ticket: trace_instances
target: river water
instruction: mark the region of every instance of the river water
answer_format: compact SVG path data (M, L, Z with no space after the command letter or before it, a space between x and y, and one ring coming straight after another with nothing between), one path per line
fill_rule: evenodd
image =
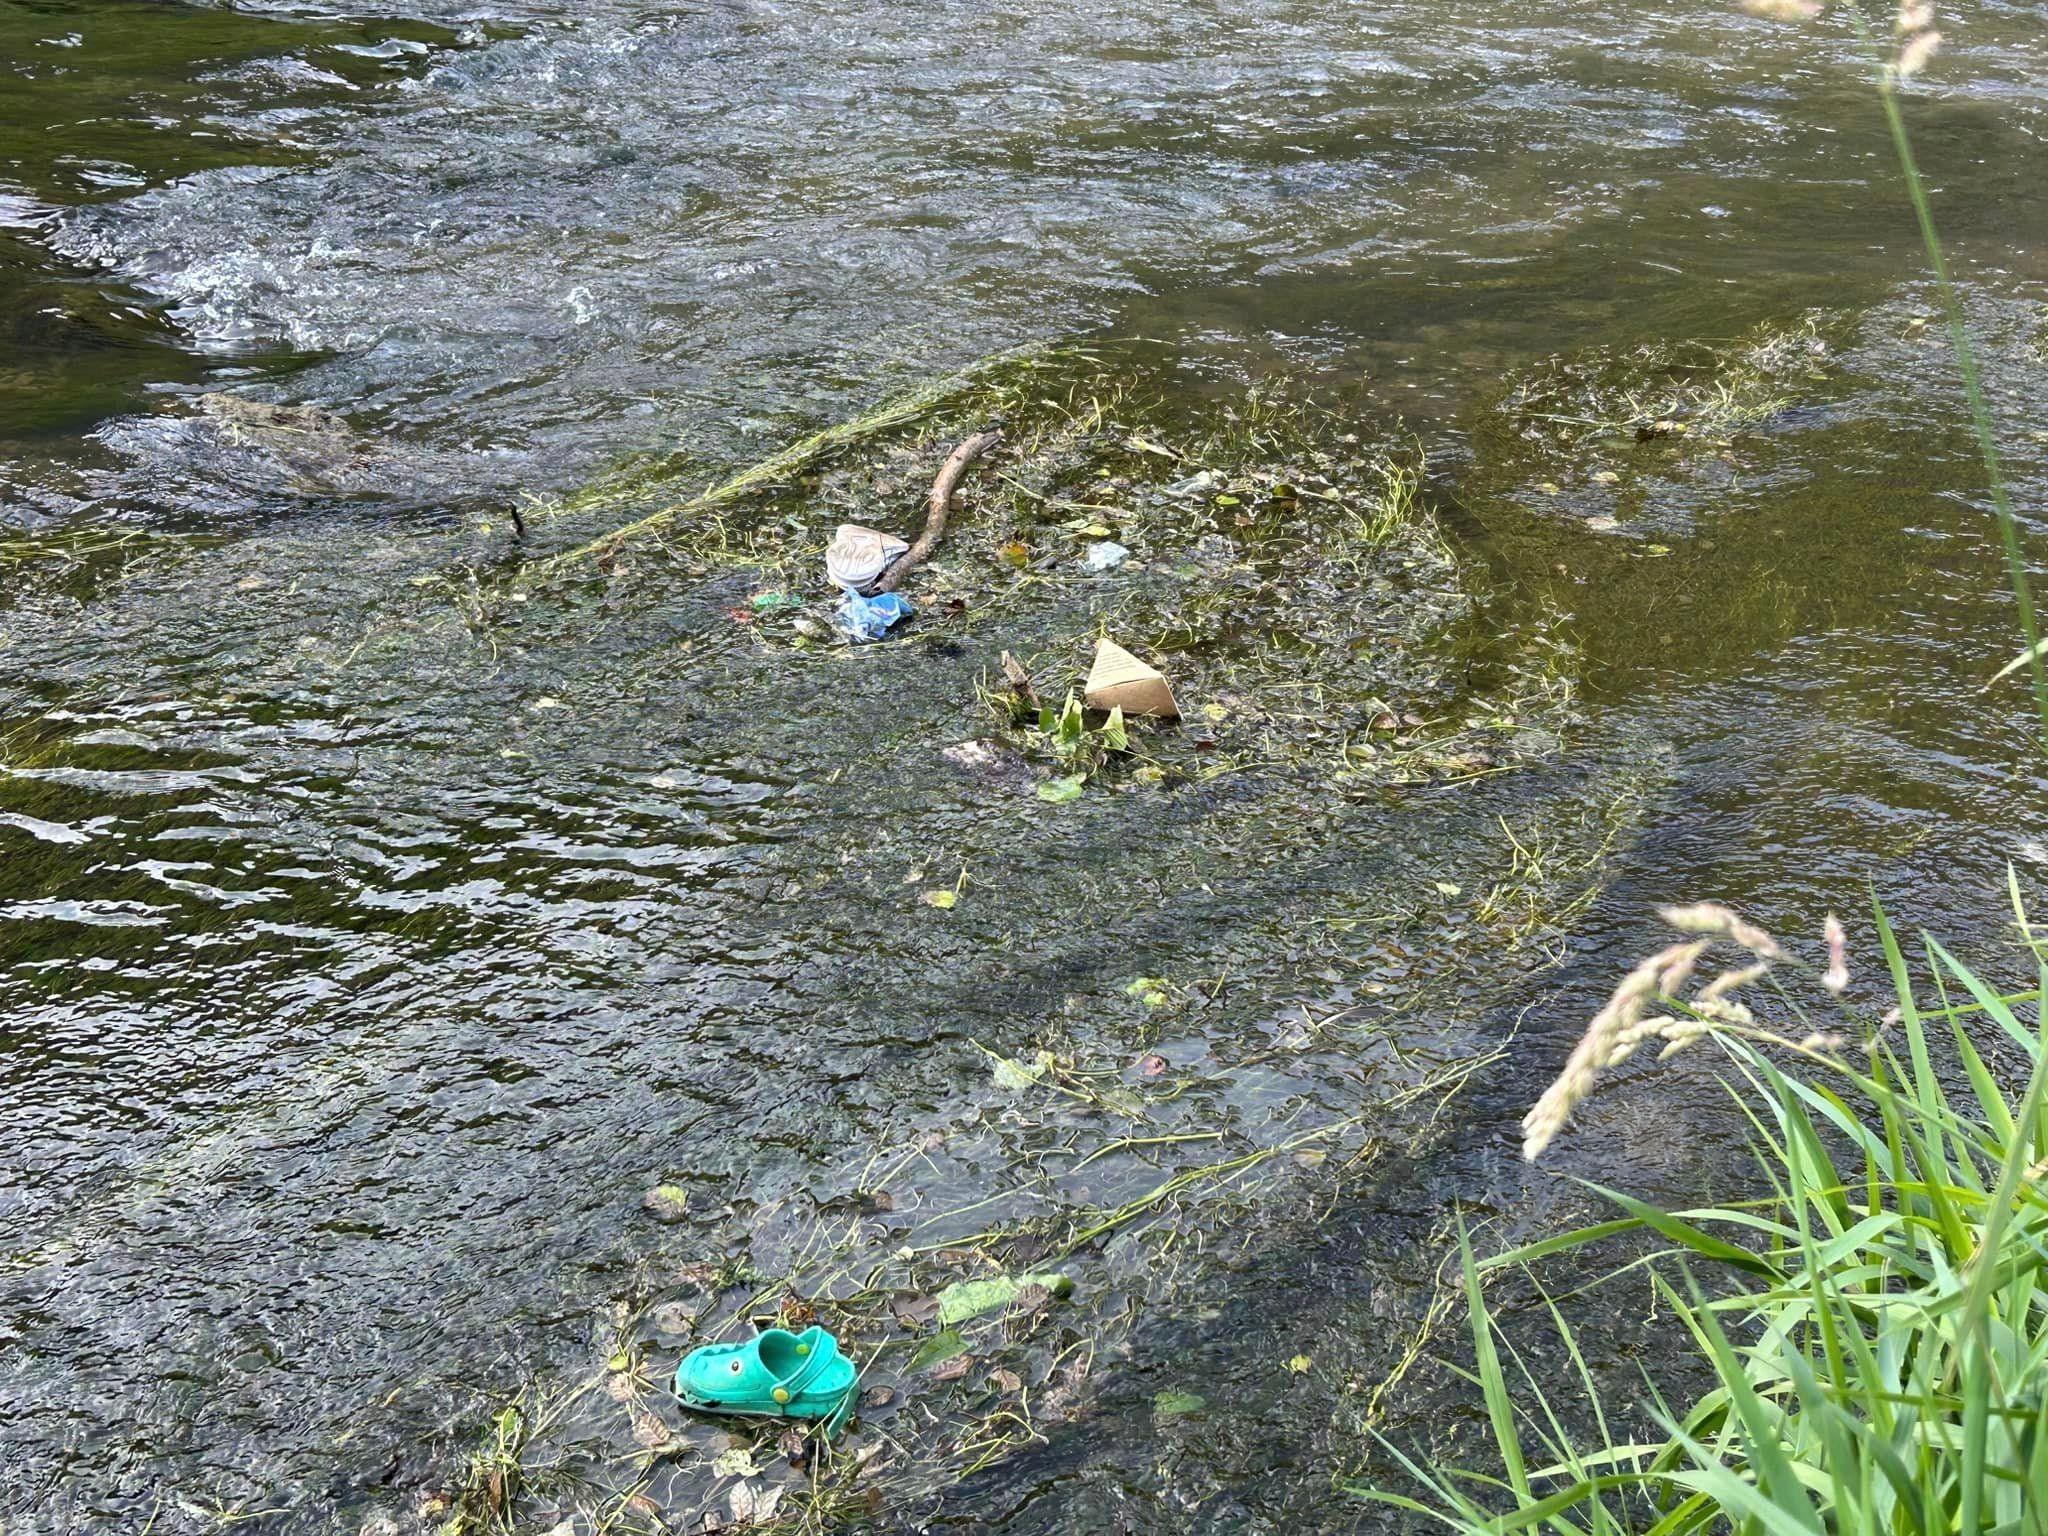
M1565 1172L1675 1194L1724 1175L1741 1143L1705 1060L1642 1072L1596 1100L1537 1173L1517 1162L1515 1123L1667 899L1723 897L1810 941L1830 906L1854 918L1868 976L1868 899L2004 964L2003 871L2048 861L2025 689L1980 690L2019 642L1958 386L1867 71L1845 29L1772 25L1702 0L1533 14L1486 0L1370 6L508 3L0 3L0 1343L0 1526L18 1532L416 1529L505 1401L528 1403L539 1475L516 1510L535 1529L690 1530L736 1483L717 1432L603 1389L622 1350L656 1373L692 1335L665 1304L734 1308L756 1274L827 1292L824 1235L876 1264L1007 1222L1120 1205L1222 1153L1259 1155L1256 1181L1194 1180L1170 1223L1112 1233L1069 1256L1080 1298L1001 1363L1040 1370L1029 1434L992 1384L880 1365L895 1398L864 1416L876 1500L840 1511L877 1527L1020 1532L1400 1528L1331 1488L1372 1456L1362 1406L1418 1324L1453 1210L1516 1234L1584 1209ZM1225 776L1174 797L1092 793L1070 808L968 782L937 750L978 732L971 680L1017 637L1070 658L1093 620L1075 603L822 663L735 623L744 570L608 594L518 591L518 620L479 618L485 587L517 580L506 507L575 490L631 454L671 454L692 486L1001 348L1085 341L1192 417L1256 384L1343 400L1357 432L1419 440L1464 592L1442 666L1481 679L1540 642L1569 655L1578 698L1556 752L1466 792L1310 804ZM2048 369L2048 44L2033 6L1977 3L1905 106L1966 295L2023 518L2043 505ZM1720 379L1727 357L1766 358L1770 398L1713 443L1593 436L1552 419L1588 378ZM1558 866L1527 946L1466 910L1535 828ZM1147 1100L1141 1115L989 1072L1041 1049ZM1372 1421L1416 1438L1464 1410L1439 1382ZM220 395L321 411L237 425ZM559 546L620 519L604 506L537 535Z

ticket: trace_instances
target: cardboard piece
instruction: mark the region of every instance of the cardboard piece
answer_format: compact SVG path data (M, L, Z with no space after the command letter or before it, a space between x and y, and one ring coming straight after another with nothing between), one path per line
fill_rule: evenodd
M1101 638L1085 687L1084 696L1087 707L1104 710L1120 707L1126 716L1145 715L1179 719L1180 711L1165 676L1113 642Z
M837 586L864 592L880 577L889 565L909 549L909 544L897 536L858 525L841 524L826 552L827 577Z

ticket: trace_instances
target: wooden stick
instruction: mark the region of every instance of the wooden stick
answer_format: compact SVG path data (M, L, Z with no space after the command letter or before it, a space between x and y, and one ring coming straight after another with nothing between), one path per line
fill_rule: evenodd
M1001 439L1001 431L992 429L971 435L952 451L935 478L930 494L926 524L921 534L904 555L890 565L872 588L876 594L893 592L911 571L926 560L938 543L946 528L953 496L967 468Z
M1042 706L1028 670L1007 650L1003 650L1000 659L1001 669L1016 701L1034 711Z

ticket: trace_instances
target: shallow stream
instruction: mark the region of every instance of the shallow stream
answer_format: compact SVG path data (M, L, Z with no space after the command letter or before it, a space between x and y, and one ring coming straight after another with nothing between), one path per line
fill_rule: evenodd
M2026 690L1981 687L2019 642L1952 361L1866 69L1846 31L1757 22L1709 0L1532 14L1480 0L1371 6L508 3L0 3L0 1523L14 1533L415 1530L451 1518L495 1415L518 1403L530 1482L506 1505L520 1529L687 1530L808 1491L776 1454L684 1417L657 1390L681 1347L785 1302L862 1308L877 1388L819 1517L883 1530L1233 1532L1403 1528L1333 1486L1374 1459L1370 1428L1426 1445L1467 1412L1429 1367L1377 1394L1425 1328L1454 1211L1512 1236L1585 1209L1569 1173L1677 1196L1727 1177L1741 1140L1704 1057L1625 1073L1534 1172L1518 1162L1516 1124L1617 972L1655 941L1654 903L1717 896L1810 943L1831 906L1856 926L1860 989L1874 974L1867 900L2004 964L2003 869L2031 884L2048 854ZM1949 44L1905 104L1980 343L2019 506L2032 525L2048 473L2048 42L2034 6L1981 3L1944 21ZM1050 803L1043 760L944 753L996 731L976 685L1013 649L1057 697L1105 626L1165 660L1189 720L1139 731L1158 766ZM908 530L944 446L1000 406L1017 442L969 486L909 637L856 651L829 642L816 551L843 515ZM905 426L613 561L540 576L532 563L960 369L975 380ZM996 1268L1063 1270L1074 1296L965 1328L966 1371L919 1357L933 1291ZM1439 528L1354 551L1342 517L1382 454L1415 463ZM1082 552L1112 533L1130 565L1090 577Z

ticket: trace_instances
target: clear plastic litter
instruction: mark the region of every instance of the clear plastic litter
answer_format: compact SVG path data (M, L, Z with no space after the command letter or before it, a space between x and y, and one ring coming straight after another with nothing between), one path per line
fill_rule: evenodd
M1085 567L1089 572L1098 573L1114 570L1130 557L1131 550L1111 540L1092 544L1086 552Z
M844 596L835 613L838 624L856 643L881 639L895 624L914 614L915 609L909 601L897 593L882 593L870 598L852 588L843 588Z
M842 524L826 552L826 575L845 594L834 615L841 629L857 643L880 639L890 628L916 612L908 600L893 592L869 596L867 591L911 546L894 535L852 524Z

